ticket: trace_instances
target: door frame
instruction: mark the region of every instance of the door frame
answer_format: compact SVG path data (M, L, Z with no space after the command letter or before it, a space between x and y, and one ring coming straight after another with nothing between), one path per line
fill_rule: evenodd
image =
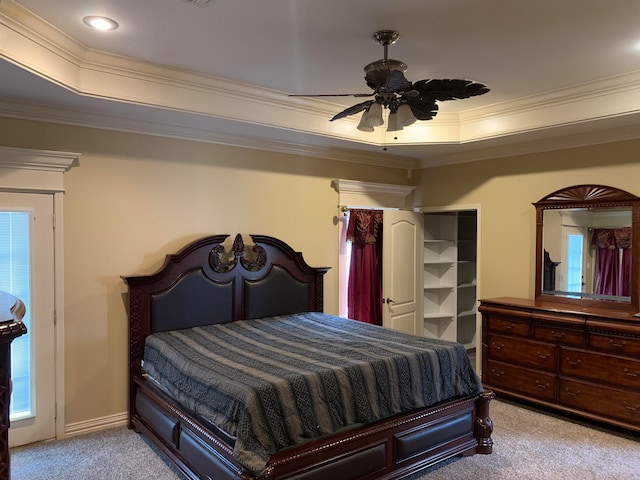
M582 259L581 272L582 276L581 289L581 293L584 293L587 284L593 287L593 261L590 255L589 242L588 227L573 225L562 225L561 230L561 249L562 283L559 289L557 284L555 289L568 291L568 269L569 265L568 258L568 236L579 234L582 240ZM590 270L587 269L587 263L591 263L592 269Z
M64 278L63 219L63 174L79 162L80 153L25 149L0 146L0 166L3 170L3 174L0 178L0 191L10 193L34 193L49 194L53 196L54 230L54 266L55 350L55 433L57 439L63 439L65 434L64 399Z
M347 254L346 241L346 233L348 225L348 211L353 208L386 210L387 209L403 209L408 210L412 209L406 206L408 195L415 190L416 186L365 182L356 180L334 179L331 184L338 194L338 200L337 204L338 212L334 222L338 227L338 256L339 260L338 277L339 290L338 301L338 314L347 318L347 300L348 266L350 259Z
M16 258L18 265L28 257L25 264L28 268L27 278L18 279L15 286L10 280L6 286L11 294L20 297L26 308L23 321L29 320L26 334L12 342L10 346L12 367L11 378L13 385L10 402L9 448L55 438L56 434L55 427L56 403L55 392L56 368L55 323L55 270L54 261L53 194L0 192L0 204L2 212L8 212L11 226L13 213L22 216L21 225L16 232L20 236L14 237L12 227L3 232L26 247ZM17 379L12 376L18 372L29 377L27 383L22 382L21 397L24 403L15 410L13 403L21 400L15 396ZM21 363L15 352L21 342L22 360L30 359L25 363ZM11 247L7 252L14 253ZM8 273L11 280L13 275Z

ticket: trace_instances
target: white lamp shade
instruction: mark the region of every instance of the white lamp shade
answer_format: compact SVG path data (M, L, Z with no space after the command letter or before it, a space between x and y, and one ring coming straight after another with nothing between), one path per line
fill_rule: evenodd
M366 110L362 115L359 123L357 127L358 130L365 132L372 132L374 131L374 127L369 125L367 125L366 120L368 112Z
M416 122L416 118L413 114L410 107L405 103L400 106L397 111L397 123L402 127L408 126Z
M395 113L390 113L388 117L388 121L387 130L389 132L399 131L403 129L403 127L398 121L398 115Z
M382 117L382 106L379 102L374 102L365 113L363 116L364 117L364 121L367 126L374 127L383 125L384 121Z

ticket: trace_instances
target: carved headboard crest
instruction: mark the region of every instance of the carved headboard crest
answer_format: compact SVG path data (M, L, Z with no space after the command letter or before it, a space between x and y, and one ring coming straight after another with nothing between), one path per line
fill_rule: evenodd
M255 260L250 260L246 254L249 248L245 245L241 234L237 234L233 243L231 252L234 256L228 261L224 261L225 253L225 247L218 245L213 248L209 255L209 264L214 271L218 273L225 273L234 269L239 261L244 268L248 271L259 271L266 265L267 257L265 249L258 245L254 245L251 249L255 256Z

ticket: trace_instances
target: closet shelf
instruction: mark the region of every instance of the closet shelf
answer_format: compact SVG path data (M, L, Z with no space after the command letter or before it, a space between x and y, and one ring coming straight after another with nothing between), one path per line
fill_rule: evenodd
M450 312L449 313L437 312L431 312L429 313L425 313L424 317L425 319L443 321L453 321L455 316L455 314Z
M426 244L445 244L454 245L455 241L454 240L446 239L425 239L424 242Z
M474 349L476 341L477 263L477 212L474 210L462 211L424 212L424 326L424 336L463 343L467 349Z

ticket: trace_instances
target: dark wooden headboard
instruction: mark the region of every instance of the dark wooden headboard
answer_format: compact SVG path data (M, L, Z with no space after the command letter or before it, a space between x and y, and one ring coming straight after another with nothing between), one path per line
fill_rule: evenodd
M203 325L311 311L323 311L323 277L329 267L313 268L306 263L301 254L279 239L262 235L249 235L254 245L245 245L242 235L237 234L229 251L223 244L230 236L223 234L202 238L187 245L175 254L167 255L164 264L155 274L123 277L129 288L128 302L129 312L130 380L140 376L145 338L151 333Z

